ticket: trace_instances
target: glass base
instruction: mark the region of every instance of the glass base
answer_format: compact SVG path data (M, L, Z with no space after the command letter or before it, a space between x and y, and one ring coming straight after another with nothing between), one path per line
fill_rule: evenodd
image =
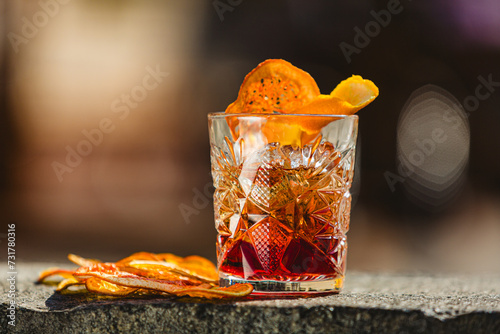
M239 283L250 283L254 288L252 294L279 295L290 295L295 294L299 295L322 294L326 294L339 293L343 285L344 277L332 279L316 281L292 281L256 280L247 280L229 276L219 278L219 285L222 287L227 287Z

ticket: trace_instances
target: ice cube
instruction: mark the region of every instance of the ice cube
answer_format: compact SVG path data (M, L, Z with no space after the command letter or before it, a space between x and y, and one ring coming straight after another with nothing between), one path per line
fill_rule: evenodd
M287 145L282 147L282 151L285 156L290 160L290 167L293 169L299 168L304 166L304 161L302 153L302 149L300 147L296 147L289 145Z
M250 191L249 197L252 201L263 209L268 212L279 209L294 199L294 196L288 179L283 168L264 162L258 167L253 184Z
M278 143L272 143L267 145L263 148L254 152L246 157L238 180L246 196L248 196L250 192L260 166L264 164L285 168L290 168L290 160L283 152Z
M306 168L320 171L332 163L336 163L340 162L336 160L339 153L335 151L334 145L329 142L324 142L322 143L316 143L304 145L303 147L294 147L290 145L284 146L282 149L283 154L289 159L291 168Z

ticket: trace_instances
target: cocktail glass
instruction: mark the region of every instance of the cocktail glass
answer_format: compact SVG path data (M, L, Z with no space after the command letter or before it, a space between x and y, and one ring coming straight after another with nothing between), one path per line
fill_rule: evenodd
M215 223L217 231L217 262L221 286L227 286L237 283L251 283L256 294L306 294L339 292L343 285L345 273L347 245L346 234L349 228L351 196L349 191L353 178L358 117L353 115L239 114L212 113L208 115L211 152L212 175L215 189L214 198Z

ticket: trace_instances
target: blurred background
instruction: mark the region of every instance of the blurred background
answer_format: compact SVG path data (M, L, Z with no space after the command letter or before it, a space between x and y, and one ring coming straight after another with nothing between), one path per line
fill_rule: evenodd
M313 75L323 93L328 94L340 81L356 73L374 81L380 89L380 97L360 113L360 128L348 257L348 270L484 272L500 272L500 116L500 2L491 0L381 1L307 1L290 0L264 1L226 0L203 1L123 0L26 0L0 2L0 209L1 219L0 241L5 241L8 223L16 223L18 259L63 262L68 252L112 261L136 251L171 252L181 255L198 254L216 260L207 121L208 112L223 111L236 97L244 76L260 62L269 58L283 58Z

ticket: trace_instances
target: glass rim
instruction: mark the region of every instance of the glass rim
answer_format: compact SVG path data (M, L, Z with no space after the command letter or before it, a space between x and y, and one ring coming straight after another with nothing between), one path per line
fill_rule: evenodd
M345 119L352 118L356 119L360 117L355 114L350 115L342 114L293 114L271 113L227 113L223 112L214 112L208 113L208 118L215 118L238 117L268 117L272 116L281 118L282 117L296 117L294 116L303 117L324 117L340 119Z

